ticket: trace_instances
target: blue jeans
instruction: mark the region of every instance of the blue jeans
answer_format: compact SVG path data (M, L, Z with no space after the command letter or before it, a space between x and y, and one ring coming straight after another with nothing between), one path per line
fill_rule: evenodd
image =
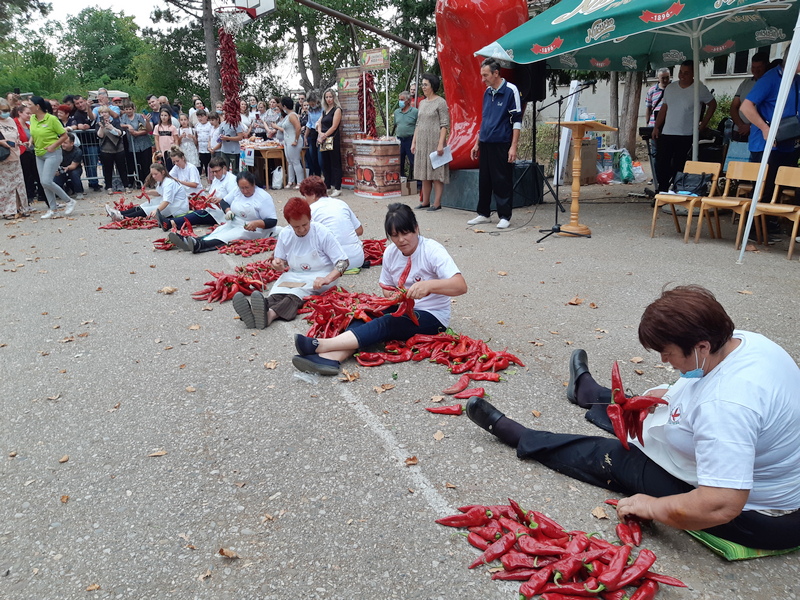
M433 335L445 331L446 327L429 312L414 310L420 324L415 326L408 316L396 317L388 314L368 322L354 321L348 328L355 336L359 345L359 349L365 349L378 343L393 340L404 341L417 334Z
M414 154L410 152L413 139L413 135L409 137L399 137L400 145L400 175L405 177L405 163L407 159L409 163L409 168L408 179L413 179L414 173Z
M84 193L84 189L81 180L83 169L80 167L76 169L68 171L64 174L60 173L54 177L54 181L58 186L67 191L68 184L73 193L81 194Z

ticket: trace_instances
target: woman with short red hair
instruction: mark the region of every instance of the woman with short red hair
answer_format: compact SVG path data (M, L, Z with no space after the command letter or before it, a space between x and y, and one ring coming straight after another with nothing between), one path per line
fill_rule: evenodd
M240 292L233 297L233 307L247 328L265 329L277 318L289 321L294 319L307 296L324 292L348 269L349 263L347 255L332 233L325 227L312 221L310 207L302 198L292 197L282 211L290 227L284 227L279 235L273 257L267 261L272 268L284 272L273 285L266 299L260 292L254 292L249 298Z

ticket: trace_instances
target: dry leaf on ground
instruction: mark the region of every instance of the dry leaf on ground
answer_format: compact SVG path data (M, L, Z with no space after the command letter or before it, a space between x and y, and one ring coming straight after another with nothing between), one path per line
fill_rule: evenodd
M537 410L532 410L532 415L536 418L540 417L541 416L541 412Z
M231 550L224 548L220 548L219 550L219 554L224 557L230 559L240 559L239 555L235 552Z
M739 294L748 295L752 295L753 293L752 291L748 290L742 290L738 291Z
M96 591L101 589L101 587L99 584L95 583L90 585L86 588L86 591Z
M63 464L64 463L68 462L69 458L69 455L65 455L61 457L58 462Z
M644 371L640 369L635 369L634 372L638 375L643 375Z
M338 380L345 382L352 382L360 379L360 375L357 371L355 372L351 372L346 369L342 369L342 376Z
M60 499L61 503L62 503L66 504L69 500L70 496L68 495L62 495Z
M445 438L445 435L441 430L437 430L433 437L436 441L440 441Z
M202 581L212 576L212 573L210 569L207 569L207 571L198 576L198 580Z
M278 362L275 360L271 360L264 363L264 368L271 370L273 370L278 366Z
M598 305L596 303L592 302L590 302L589 307L591 309L597 309L598 307Z
M630 358L630 362L637 364L641 363L645 360L641 357L637 357Z
M177 290L178 292L178 288L173 287L169 286L166 286L158 290L158 293L163 293L161 294L169 295L174 294Z
M191 393L196 392L196 388L195 388L192 386L187 386L185 389L186 392Z
M393 384L382 384L379 386L374 386L373 389L376 393L380 394L388 390L394 389L395 385Z
M602 506L598 506L591 510L591 515L598 519L609 519L608 515L605 510Z
M582 304L584 300L576 296L567 302L568 305L572 305L576 306Z
M148 457L159 457L163 456L167 454L167 452L163 450L158 450L148 454Z
M188 327L189 330L198 330L202 327L198 324L193 324Z
M414 456L407 458L405 461L406 466L413 466L418 464L418 458L415 456Z
M436 395L438 396L433 396L431 397L431 401L435 403L438 403L443 401L445 397L440 395Z
M457 489L457 485L456 487L454 484L447 482L446 481L445 486L448 489Z
M503 271L498 271L498 275L503 276L507 276L508 274L507 272Z

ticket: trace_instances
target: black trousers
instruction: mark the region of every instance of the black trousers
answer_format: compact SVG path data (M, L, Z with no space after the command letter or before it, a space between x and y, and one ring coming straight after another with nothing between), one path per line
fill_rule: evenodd
M40 182L35 156L33 150L27 150L20 155L20 162L23 173L27 196L29 201L34 201L37 199L42 202L46 202L46 198Z
M205 211L194 211L180 217L170 217L174 222L176 227L180 229L183 225L186 220L193 226L198 225L212 225L216 224L215 218Z
M486 217L490 216L492 196L494 195L498 218L510 220L512 213L513 176L514 164L508 162L508 154L510 147L510 143L487 143L481 142L479 149L479 197L477 209L478 214Z
M407 159L409 164L408 179L413 179L414 171L414 162L415 156L411 151L411 147L413 139L413 135L408 137L397 137L401 144L400 145L400 175L405 177L405 164Z
M657 171L658 191L663 192L668 191L674 177L677 172L682 171L690 153L692 148L692 136L665 135L663 134L657 138L657 160L656 167Z
M127 168L125 152L120 152L111 153L101 152L100 158L103 170L105 189L110 191L113 187L113 173L115 165L123 186L128 186Z
M342 175L341 152L341 146L340 137L337 133L334 137L333 149L329 151L321 152L323 173L325 182L328 188L334 188L337 190L341 190Z
M775 178L779 167L784 166L796 167L798 160L798 151L795 149L789 152L781 152L773 149L768 160L768 168L761 196L761 202L771 202L774 189ZM763 156L763 151L759 152L750 152L750 162L755 162L760 163Z

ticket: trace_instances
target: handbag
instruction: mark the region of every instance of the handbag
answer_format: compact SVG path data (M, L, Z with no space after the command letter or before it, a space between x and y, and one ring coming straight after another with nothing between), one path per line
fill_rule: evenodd
M796 114L782 117L778 126L775 139L776 142L782 142L794 139L800 138L800 117L797 113L798 107L798 99L800 95L798 91L797 81L795 80L793 85L795 93L795 104Z
M710 173L703 173L699 174L679 172L675 175L673 182L672 191L676 193L687 195L705 196L709 194L714 175Z
M0 162L4 161L5 160L9 157L11 153L10 149L5 147L6 146L0 146ZM0 133L0 140L5 140L5 139L2 133Z
M320 146L320 151L324 152L328 151L332 151L334 147L334 138L332 137L327 137L324 141Z

